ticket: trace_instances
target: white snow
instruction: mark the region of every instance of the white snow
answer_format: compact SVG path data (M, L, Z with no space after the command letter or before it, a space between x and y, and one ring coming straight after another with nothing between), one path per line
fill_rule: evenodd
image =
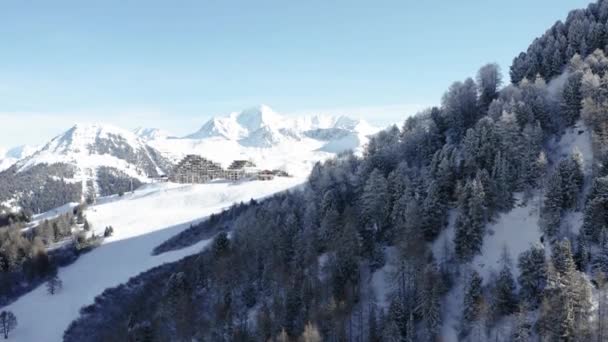
M143 140L147 142L148 141L158 139L162 139L170 137L170 133L164 130L156 128L149 128L139 127L134 130L133 129L133 133Z
M376 133L379 129L362 120L354 119L344 116L313 115L296 117L283 116L264 104L241 112L234 112L226 116L212 118L196 132L181 139L162 138L150 140L149 144L174 161L180 159L187 154L199 154L222 164L229 164L232 159L251 159L262 168L280 168L291 173L309 172L311 165L298 165L300 161L321 160L347 150L353 150L357 153L361 152L363 146L367 143L369 135ZM307 133L325 129L322 139Z
M0 148L0 172L1 172L9 168L20 160L24 158L28 157L36 152L39 148L38 146L22 145L7 150L3 148Z
M388 247L385 251L386 262L384 266L371 274L371 289L372 287L375 302L378 307L385 310L390 306L390 296L394 290L395 290L391 284L393 284L393 274L398 257L397 252L394 247Z
M148 141L149 145L160 151L163 155L176 162L188 154L198 154L219 163L226 167L235 159L252 160L261 169L282 169L291 174L302 175L308 174L315 162L332 157L336 154L350 149L357 153L361 153L364 145L367 144L369 135L376 133L378 129L361 120L354 119L344 116L336 117L324 115L315 115L295 117L283 116L264 104L241 112L234 112L226 116L212 118L196 132L180 139L162 137ZM316 130L325 130L322 139L308 133Z
M244 146L236 140L229 140L219 137L212 137L204 139L164 139L151 141L150 144L164 155L176 162L188 154L197 154L219 163L224 167L228 167L234 159L252 160L260 169L282 169L293 175L304 176L308 174L316 161L328 159L336 154L317 150L325 144L321 141L305 138L299 141L287 140L280 144L271 148Z
M554 151L552 151L552 155L556 161L567 157L574 152L581 152L583 159L583 170L586 176L587 175L591 174L593 163L593 151L591 133L589 128L580 119L574 126L566 130L565 132L555 144Z
M512 271L515 278L519 275L519 270L516 266L517 257L536 243L540 243L541 232L538 226L539 210L539 200L535 196L522 206L522 194L516 194L516 205L510 212L502 214L493 222L487 224L481 255L477 255L470 264L462 267L461 271L466 272L471 269L476 270L484 280L484 285L489 280L492 274L499 271L499 262L504 248L507 247L512 263ZM454 286L444 298L443 322L441 334L444 341L449 342L458 341L458 326L462 310L463 296L463 280L467 276L462 274L456 280ZM449 222L448 226L433 243L432 248L434 256L440 261L444 260L446 247L453 254L454 229L457 210L451 210L449 216Z
M117 137L121 139L114 142L119 143L124 143L130 146L134 151L145 149L146 143L133 133L110 125L92 124L77 124L69 130L53 139L41 149L30 157L18 163L19 168L19 172L25 171L35 165L42 164L46 164L65 163L77 166L79 169L84 170L104 166L114 167L122 171L131 176L144 180L147 178L141 170L137 170L135 166L122 159L110 154L100 154L95 151L96 140L101 139L112 141Z
M63 290L54 296L47 295L44 285L21 297L7 308L15 313L19 324L8 340L22 342L61 341L63 333L72 320L76 319L80 308L93 302L94 298L109 287L113 287L125 282L131 277L158 265L174 261L198 251L209 242L202 241L191 247L151 257L152 249L167 239L185 229L191 224L234 203L262 197L294 187L304 182L305 178L277 178L272 181L255 181L236 184L226 183L213 183L197 185L181 185L166 183L153 184L121 197L115 196L101 199L97 205L89 207L85 214L98 234L110 224L114 229L114 235L106 240L101 246L82 256L74 263L59 270L59 276L63 282Z
M535 243L540 243L540 239L542 234L538 225L539 214L538 205L538 200L533 199L528 201L526 205L522 206L518 204L508 213L500 215L495 223L489 224L486 228L487 233L484 239L481 255L476 256L472 263L473 268L481 275L485 283L489 279L491 272L498 272L499 263L504 247L506 247L512 260L516 261L518 256L523 252L527 250ZM513 266L512 270L515 278L519 275L519 269Z

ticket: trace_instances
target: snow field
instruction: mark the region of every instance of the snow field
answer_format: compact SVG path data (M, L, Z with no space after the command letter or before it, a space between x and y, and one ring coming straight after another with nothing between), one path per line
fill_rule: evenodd
M236 202L248 201L252 198L259 198L292 188L304 182L305 178L277 178L272 181L257 181L238 183L214 183L195 185L181 185L165 183L147 185L131 194L100 199L99 204L89 207L86 215L96 233L100 234L107 225L114 227L114 235L97 248L81 256L76 262L59 270L59 276L63 283L63 288L57 295L48 295L44 285L23 296L6 308L17 316L18 325L8 341L31 342L47 342L61 341L64 331L72 321L78 317L80 308L91 303L104 289L124 283L131 277L161 264L175 261L197 252L208 244L209 240L202 241L193 246L155 256L151 256L152 249L164 241L212 213L216 213Z

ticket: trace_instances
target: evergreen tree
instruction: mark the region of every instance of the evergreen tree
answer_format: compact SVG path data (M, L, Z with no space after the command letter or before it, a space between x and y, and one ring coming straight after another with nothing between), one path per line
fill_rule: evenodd
M62 282L56 273L47 281L46 285L47 287L47 292L51 295L53 295L60 291L61 291L63 285Z
M383 227L388 216L389 200L388 184L382 173L378 169L374 169L370 175L365 185L363 193L361 197L361 204L362 214L371 225L377 230Z
M162 313L164 317L167 321L171 322L179 338L183 340L191 339L194 333L194 308L192 302L192 288L186 276L183 272L178 272L172 274L168 280L164 291Z
M532 326L528 319L527 312L523 306L520 306L519 311L517 314L517 318L516 322L512 336L512 342L527 342L531 341L532 333Z
M456 222L456 231L454 241L455 249L457 257L463 261L471 261L475 254L481 251L485 229L485 210L484 205L485 195L483 187L480 180L477 178L466 183L462 197L460 198L459 213Z
M428 188L427 193L422 205L421 226L420 228L428 241L432 241L444 227L446 223L447 213L446 197L442 197L441 189L438 183L432 180Z
M498 65L494 63L492 64L488 64L479 69L477 76L477 82L479 90L479 106L482 113L487 112L489 106L492 101L498 97L498 88L500 87L502 80L502 76Z
M230 241L226 232L219 232L213 241L212 248L213 253L216 257L220 257L225 255L230 249Z
M569 75L562 92L561 104L562 117L566 126L571 126L579 119L582 108L582 102L583 98L581 90L582 80L582 72L575 72Z
M8 339L9 333L16 328L17 324L17 320L15 315L10 311L4 310L4 311L0 312L0 326L5 339Z
M378 328L378 321L376 315L376 306L371 304L368 317L368 341L371 342L381 342L381 337L380 332Z
M113 234L113 230L114 231L112 226L107 226L104 231L104 237L109 237Z
M145 321L133 324L128 324L128 336L130 342L154 342L154 335L152 326L149 321Z
M549 177L548 185L540 217L540 225L546 235L550 237L554 236L559 232L563 207L563 184L561 172L555 172Z
M584 217L583 228L584 234L588 237L590 241L602 243L603 241L603 232L608 231L608 215L605 214L608 212L608 177L603 177L595 179L584 210Z
M526 301L531 308L536 308L540 302L540 299L547 282L547 266L545 260L545 254L544 249L540 246L535 245L528 250L524 252L519 256L518 265L520 272L518 279L521 288L520 291L522 299L526 300Z
M462 331L463 335L467 335L471 326L481 319L482 309L484 299L482 289L482 279L476 271L473 271L470 276L466 289L463 305L462 324Z
M511 269L510 258L505 246L501 260L501 267L494 289L494 310L497 315L502 316L509 315L515 312L518 304L515 281Z

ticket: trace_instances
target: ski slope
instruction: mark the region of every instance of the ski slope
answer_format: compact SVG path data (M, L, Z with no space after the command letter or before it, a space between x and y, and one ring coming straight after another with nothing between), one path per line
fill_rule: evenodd
M100 199L97 205L88 208L86 215L96 233L100 234L107 225L114 227L114 235L104 241L101 246L82 256L74 263L59 270L59 276L63 283L63 290L54 296L48 295L44 285L23 296L6 308L17 316L19 326L10 334L9 341L30 342L48 342L61 341L64 331L73 320L77 318L80 308L93 302L95 297L105 289L126 282L131 277L161 264L178 260L188 255L195 253L208 244L210 240L202 241L195 245L184 249L152 256L151 252L154 247L212 213L218 212L234 203L267 196L277 192L296 187L304 182L306 178L277 178L272 181L257 181L238 183L227 183L223 182L195 185L186 185L166 183L148 185L130 194L126 194L122 197L114 196Z

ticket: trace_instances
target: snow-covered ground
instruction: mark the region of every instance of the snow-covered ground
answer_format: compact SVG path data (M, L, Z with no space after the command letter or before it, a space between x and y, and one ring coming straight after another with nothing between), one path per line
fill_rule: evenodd
M37 146L22 145L7 150L1 147L0 148L0 172L1 172L9 168L18 161L29 156L33 154L37 151L39 147Z
M212 137L203 139L160 139L148 142L149 144L165 155L176 162L188 154L201 155L220 164L224 167L228 167L232 161L237 159L252 160L260 169L281 169L293 175L304 176L308 174L316 161L328 159L335 156L335 153L321 151L325 143L317 140L305 138L301 140L285 140L272 147L243 146L238 141L230 140L220 137ZM352 146L346 146L341 151L351 148L358 148L359 142Z
M106 240L101 246L82 256L74 263L59 270L59 276L63 283L63 290L54 296L48 295L44 285L23 296L6 308L17 316L18 326L8 341L31 342L48 342L61 341L63 333L73 319L77 319L80 308L91 303L105 289L126 282L129 278L158 265L178 260L183 257L195 253L208 244L208 240L184 249L152 256L151 252L154 247L212 213L218 212L234 203L267 196L277 192L295 187L304 182L305 178L289 178L277 178L272 181L257 181L238 183L215 183L196 185L183 185L162 183L149 185L122 197L114 196L102 199L87 210L86 215L96 233L102 233L105 226L111 225L114 229L114 235Z
M348 150L352 150L360 154L368 140L368 136L377 133L379 129L362 120L342 116L336 117L324 115L316 115L297 117L283 116L264 104L241 112L235 112L226 116L214 117L202 126L198 131L183 138L175 138L152 129L136 131L147 143L168 158L176 162L188 154L198 154L219 163L226 167L235 159L251 160L261 169L281 169L291 174L302 175L308 174L314 162L332 157L336 154Z

